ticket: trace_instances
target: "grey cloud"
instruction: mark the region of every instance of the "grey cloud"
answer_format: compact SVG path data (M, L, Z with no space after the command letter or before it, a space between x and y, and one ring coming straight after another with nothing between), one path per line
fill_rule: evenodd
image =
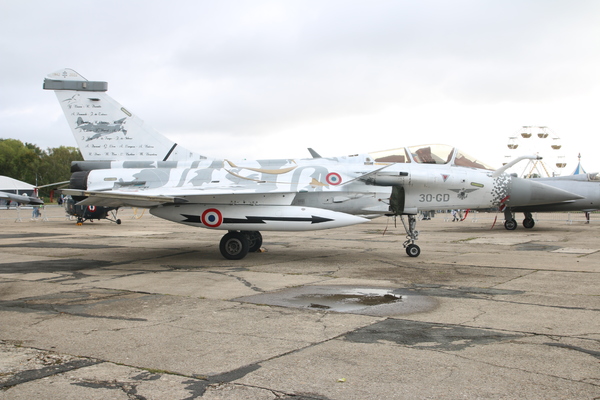
M493 2L467 1L202 1L198 2L114 1L6 2L1 3L0 46L4 61L0 67L0 109L0 136L16 133L49 147L54 139L71 136L56 119L60 112L52 94L41 90L43 75L63 67L71 67L91 80L108 80L110 94L163 132L225 132L230 135L255 135L307 121L371 113L393 104L412 105L447 98L466 104L495 103L518 100L535 102L597 89L600 35L597 19L600 3L592 1L515 1Z

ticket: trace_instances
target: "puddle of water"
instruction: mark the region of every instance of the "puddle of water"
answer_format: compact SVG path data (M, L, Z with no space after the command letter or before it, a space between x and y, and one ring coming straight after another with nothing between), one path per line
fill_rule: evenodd
M379 316L404 315L431 310L437 306L437 301L432 298L411 293L403 289L391 289L336 286L306 286L298 288L292 288L274 293L266 293L240 298L236 300L253 303L276 305L288 307L311 309Z
M379 293L371 292L365 292L359 288L345 293L329 294L308 294L295 297L291 302L301 306L319 309L325 309L342 312L347 312L361 309L367 307L394 303L402 301L403 296L397 295L388 290L378 290Z

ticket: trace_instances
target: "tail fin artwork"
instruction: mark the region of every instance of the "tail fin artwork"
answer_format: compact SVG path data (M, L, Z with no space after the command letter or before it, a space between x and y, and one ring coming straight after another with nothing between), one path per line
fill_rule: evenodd
M63 69L48 75L44 82L43 89L54 90L78 145L85 160L142 161L173 161L198 160L206 158L182 147L160 134L131 112L106 94L108 83L99 81L89 81L71 69Z

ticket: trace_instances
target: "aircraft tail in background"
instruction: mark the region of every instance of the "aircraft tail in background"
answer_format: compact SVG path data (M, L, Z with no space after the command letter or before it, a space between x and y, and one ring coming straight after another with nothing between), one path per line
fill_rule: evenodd
M43 89L54 90L85 161L86 160L143 161L177 161L205 159L205 157L187 150L159 133L119 103L106 94L108 82L96 81L89 81L71 69L63 69L48 75L44 82Z

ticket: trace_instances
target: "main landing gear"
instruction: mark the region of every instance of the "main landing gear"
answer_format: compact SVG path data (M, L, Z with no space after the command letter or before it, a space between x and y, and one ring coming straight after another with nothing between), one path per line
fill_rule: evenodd
M416 215L407 215L408 220L408 224L405 222L404 215L400 215L401 220L406 232L407 236L406 235L407 240L402 244L406 250L407 255L411 257L418 257L421 251L419 246L414 243L418 238L419 233L416 229Z
M525 212L524 214L525 218L523 221L523 226L528 229L530 229L534 227L535 226L535 222L530 212Z
M504 213L505 219L504 226L506 230L515 230L517 227L517 223L514 217L514 214L511 209L507 207L507 208L504 209Z
M510 230L515 230L518 225L511 210L507 209L504 212L505 216L505 220L504 225L505 229ZM532 229L535 225L535 220L530 212L524 212L525 218L522 223L526 229Z
M261 248L263 240L259 231L230 231L223 236L220 242L220 251L224 258L232 260L238 260L243 258L250 252L256 252Z

